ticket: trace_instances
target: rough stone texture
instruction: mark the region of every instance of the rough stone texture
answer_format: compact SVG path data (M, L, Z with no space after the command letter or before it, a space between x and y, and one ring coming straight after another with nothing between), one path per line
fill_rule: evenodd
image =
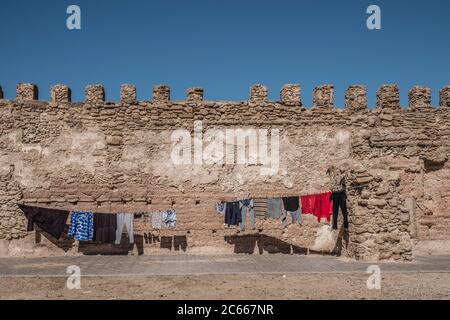
M170 89L168 86L164 85L158 85L153 88L153 101L158 102L169 102L170 100Z
M128 84L124 84L121 86L120 93L120 102L123 103L127 104L128 103L136 103L137 101L137 96L136 87L132 85Z
M46 101L0 101L0 255L54 255L84 253L128 253L132 248L125 242L120 246L84 243L77 246L70 240L56 241L40 231L29 233L25 231L26 221L16 206L17 202L56 208L90 210L97 212L136 212L166 209L172 205L177 209L179 222L176 230L154 230L142 221L135 220L136 241L142 253L210 253L253 252L257 242L261 252L305 253L314 247L319 230L325 224L306 214L301 225L292 225L285 231L277 220L257 220L258 231L237 235L234 228L223 227L223 217L214 213L213 204L221 200L318 193L331 190L333 183L326 171L333 165L349 178L350 233L337 235L339 249L343 255L364 260L410 260L413 245L417 241L450 240L450 114L447 108L424 108L422 112L399 108L380 110L348 108L340 110L298 108L264 99L262 103L206 101L194 109L187 101L169 102L169 89L164 87L164 104L154 100L126 105L108 102L61 104L56 108ZM174 165L171 159L172 144L171 135L175 129L185 129L193 134L195 121L203 120L203 129L251 128L280 130L280 168L274 176L261 175L259 165ZM266 96L267 90L257 91L257 97ZM386 93L386 87L381 100L392 101ZM91 97L99 97L100 90L93 90Z
M377 107L381 109L393 110L397 110L400 109L400 94L399 89L397 85L383 85L378 89L377 94Z
M281 103L285 105L294 106L302 106L301 97L301 86L297 84L287 84L281 89L280 96Z
M196 102L203 101L203 98L204 92L203 88L197 87L192 87L194 88L189 88L187 91L187 101L190 102Z
M101 85L90 85L86 87L85 92L85 102L94 104L101 103L105 101L105 94L104 87Z
M351 111L358 111L367 109L368 104L367 101L367 88L366 86L358 85L352 85L354 86L349 86L345 93L345 107Z
M350 221L352 232L349 239L348 255L361 260L401 260L408 261L412 260L412 244L409 229L411 220L410 211L405 205L405 199L400 194L400 187L401 181L400 174L394 171L380 168L370 168L359 166L351 169L349 197L352 214Z
M38 90L36 85L27 83L19 83L16 88L16 100L19 101L24 101L37 100L38 98Z
M450 86L447 86L440 90L440 105L441 107L450 108Z
M430 88L415 86L409 92L408 98L409 102L409 108L414 109L428 108L431 107L431 97L432 93Z
M264 103L268 101L268 88L260 84L256 84L251 87L250 90L249 94L250 98L250 103L255 104L260 103Z
M51 92L51 103L54 104L62 103L66 103L71 101L71 91L69 87L65 85L56 85L52 87Z
M313 108L318 109L331 110L334 106L334 85L320 85L322 86L318 86L314 89L313 98Z

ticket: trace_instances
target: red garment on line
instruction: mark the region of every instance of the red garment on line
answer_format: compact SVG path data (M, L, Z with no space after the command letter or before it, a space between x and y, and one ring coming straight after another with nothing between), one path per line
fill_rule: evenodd
M316 195L308 195L304 196L301 196L302 214L314 214L315 211Z
M318 194L313 195L301 196L302 210L302 214L312 214L317 217L319 223L322 218L326 218L329 223L333 212L333 207L331 199L331 192L326 193Z

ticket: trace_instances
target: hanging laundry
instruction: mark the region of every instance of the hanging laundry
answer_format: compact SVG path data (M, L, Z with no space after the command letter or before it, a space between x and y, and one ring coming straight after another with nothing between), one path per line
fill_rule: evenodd
M94 232L93 213L91 212L76 211L72 211L70 215L70 225L68 235L68 237L73 237L77 241L93 241Z
M225 218L225 222L228 226L235 225L239 225L239 224L242 220L241 216L241 212L239 204L239 201L235 201L237 202L233 202L227 203L226 207Z
M333 228L334 230L338 229L338 220L339 208L340 208L343 216L344 222L344 228L347 229L349 228L348 218L347 199L346 191L345 190L337 192L333 192L330 196L330 200L332 201L333 205Z
M327 192L329 193L324 193L311 195L301 196L302 214L312 214L317 217L319 223L323 217L329 222L331 218L332 212L332 204L330 200L331 193Z
M302 214L313 214L317 211L315 210L316 202L316 195L305 195L300 197L302 206Z
M215 209L217 213L223 215L221 214L225 214L226 207L226 203L222 202L221 203L217 203L215 206Z
M284 211L282 215L282 222L284 227L288 226L287 225L287 216L291 214L291 219L292 223L301 223L301 216L300 201L300 197L296 196L292 197L287 197L283 198Z
M162 220L163 222L162 216L162 212L155 212L150 214L151 216L151 224L154 229L161 229L162 227Z
M132 214L124 214L122 213L117 215L117 222L116 239L115 244L119 245L121 243L122 233L124 227L125 225L128 234L129 240L130 243L134 243L134 236L133 223L134 215Z
M98 242L109 243L114 243L116 239L117 219L116 215L112 214L94 214L94 240Z
M151 224L151 220L152 216L151 213L142 212L140 213L135 213L134 215L134 219L140 219L145 223Z
M44 231L48 233L54 237L58 240L60 239L66 225L66 222L69 216L69 211L53 209L33 207L24 205L18 204L18 207L22 210L26 217L28 221L27 227L27 231L33 231L34 229L33 224L35 224Z
M260 219L266 219L267 217L267 199L259 198L253 200L253 205L255 216L255 218Z
M177 215L176 210L172 209L162 212L162 226L166 228L174 228L176 227Z
M293 197L284 197L283 200L284 207L286 211L290 212L294 212L298 210L299 208L299 197L297 196Z
M247 210L249 213L251 226L254 231L256 228L255 219L255 215L253 205L253 200L251 199L240 200L239 204L241 212L241 220L240 227L241 231L245 231L246 218Z
M281 217L282 215L283 204L281 198L271 198L267 200L267 211L268 217L275 219L277 219Z
M328 193L324 193L316 195L316 200L315 211L314 215L317 217L319 222L320 222L322 218L325 218L329 223L331 219L331 215L333 214L333 207L331 199L331 192L326 192Z

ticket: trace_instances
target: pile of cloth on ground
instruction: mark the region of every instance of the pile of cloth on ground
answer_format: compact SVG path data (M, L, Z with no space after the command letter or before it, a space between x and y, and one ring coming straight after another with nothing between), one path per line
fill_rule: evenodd
M76 241L91 241L120 244L122 239L123 229L126 229L130 243L134 243L134 233L133 222L136 214L128 213L111 214L101 213L95 213L88 211L68 211L56 209L42 208L18 204L18 206L22 211L28 220L27 231L33 231L35 225L55 238L59 240L64 232L66 226L68 221L69 227L67 237L72 238ZM165 211L138 214L155 229L170 228L176 228L177 214L175 209L170 209Z
M317 217L318 223L325 219L329 224L333 216L333 229L338 229L338 219L339 209L341 210L344 221L344 228L348 229L348 219L347 198L345 188L331 192L327 192L309 195L294 196L274 198L263 198L247 199L230 202L220 202L215 205L215 211L219 214L224 215L225 224L229 226L239 226L243 232L246 226L246 217L248 212L252 229L256 229L255 218L262 219L279 219L284 227L288 226L290 218L291 224L302 223L302 215L311 214Z

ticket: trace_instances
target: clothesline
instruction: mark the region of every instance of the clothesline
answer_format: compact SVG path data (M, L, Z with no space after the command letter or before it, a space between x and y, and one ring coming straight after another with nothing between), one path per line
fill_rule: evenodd
M61 237L68 222L69 226L69 230L67 236L77 241L95 241L99 242L120 244L124 227L126 228L130 243L134 243L134 239L133 222L136 214L95 214L90 211L65 210L34 207L18 204L18 206L25 215L28 220L27 231L33 231L35 224L58 240ZM149 213L138 212L143 222L150 223L154 229L175 228L177 219L175 209Z
M290 193L277 193L269 192L255 193L251 193L243 192L238 195L234 194L230 195L230 193L214 193L214 197L226 197L239 199L248 198L255 198L278 197L288 197L300 195L305 194L303 195L326 193L331 191L329 190L318 190L320 191L308 192L304 192L300 191L296 192L291 190ZM167 202L174 198L190 198L194 200L201 198L211 199L211 194L203 194L196 195L172 195L168 196L156 195L150 195L146 196L151 200L150 198L167 198ZM121 203L116 201L113 202L109 201L100 201L102 204L107 202L112 204L117 203ZM98 202L96 201L81 201L81 200L77 203L85 203ZM139 203L143 203L147 201L135 201ZM22 205L23 204L32 202L23 201ZM126 201L124 204L131 203ZM352 189L351 187L346 189ZM40 203L46 203L45 201ZM150 202L148 205L152 205ZM31 203L36 203L35 201Z
M148 211L138 210L131 212L124 212L124 211L116 213L112 212L107 213L105 212L98 212L91 210L86 209L82 211L88 211L94 214L103 215L111 215L128 214L139 215L156 213L164 211L168 211L167 210L150 210ZM62 208L47 208L41 207L39 208L46 209L56 210L65 211L76 211L78 210L73 210ZM23 202L21 203L17 203L17 205L22 206L29 206L27 203ZM77 207L80 208L80 206ZM73 206L76 207L78 206Z
M251 197L234 201L223 201L215 204L216 212L220 214L224 214L225 220L225 224L232 225L239 225L244 232L247 212L249 212L251 223L254 230L255 226L255 208L257 208L258 216L264 218L270 217L273 218L280 218L285 228L287 225L287 217L290 213L293 223L301 222L301 218L302 214L312 214L317 217L319 223L325 217L329 222L331 218L333 214L333 228L337 230L337 216L340 208L344 217L344 226L348 229L348 214L346 188L339 191L329 192L306 195L296 195L285 197L259 198ZM258 201L258 205L254 204ZM266 203L260 203L261 201Z

